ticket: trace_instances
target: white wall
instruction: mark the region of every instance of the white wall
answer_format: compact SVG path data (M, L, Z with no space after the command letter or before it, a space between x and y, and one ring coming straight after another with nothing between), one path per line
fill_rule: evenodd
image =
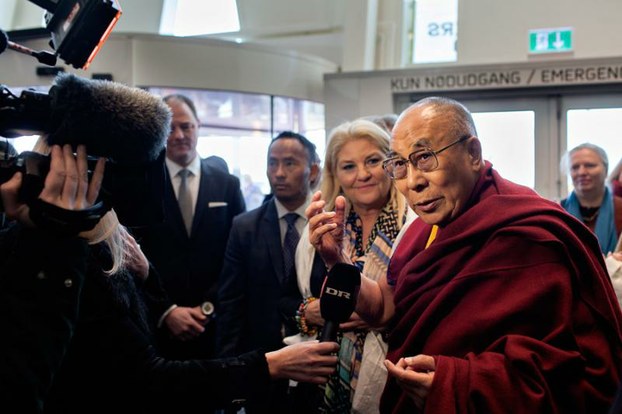
M13 27L13 23L14 19L13 18L17 0L5 0L0 2L0 29L4 30L8 30Z
M323 102L323 73L336 71L336 65L321 59L283 51L277 51L263 47L206 39L193 39L165 38L153 36L140 36L133 40L134 84L139 85L192 87L262 93L293 97Z
M237 0L242 29L239 33L225 34L211 37L231 38L240 37L250 42L272 47L278 50L295 50L304 54L312 53L349 70L367 70L368 59L361 59L362 54L367 55L368 33L360 33L360 28L366 25L376 38L375 69L396 69L402 67L401 59L403 23L403 4L414 0ZM459 19L458 60L454 65L463 65L518 62L547 58L527 56L527 34L529 29L570 26L575 28L575 51L564 59L575 58L579 59L622 56L622 44L619 40L619 29L622 19L622 0L526 0L520 1L498 0L459 0ZM119 0L124 13L117 26L116 33L158 33L162 0ZM40 24L42 10L27 0L0 0L0 27L6 30L36 26ZM377 15L377 25L351 18L365 8ZM8 14L12 14L11 27L6 27ZM358 41L349 39L353 35L358 36ZM360 14L364 19L368 14Z
M516 1L482 0L459 0L458 56L459 64L479 64L529 61L535 59L528 56L528 36L529 29L564 27L573 27L575 31L575 51L568 57L579 59L622 56L622 44L619 31L622 18L622 0L528 0Z
M368 73L346 74L337 74L325 77L324 100L326 106L325 111L325 124L328 131L343 122L349 121L363 116L374 115L380 115L392 112L392 92L388 84L386 75L380 77L378 72Z
M161 11L163 0L119 0L122 11L122 15L117 24L115 31L119 33L148 33L155 34L159 33L159 27L160 23Z
M45 10L26 0L2 0L0 3L0 28L6 31L11 30L29 29L35 27L41 27L43 21L42 17Z

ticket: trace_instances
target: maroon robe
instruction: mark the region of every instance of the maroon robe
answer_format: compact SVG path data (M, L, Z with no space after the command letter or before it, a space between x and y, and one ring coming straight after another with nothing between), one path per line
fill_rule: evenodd
M618 387L622 357L621 313L595 237L586 227L555 203L544 199L531 190L502 179L488 162L465 211L453 221L440 229L435 241L424 249L432 227L418 220L411 226L391 260L388 277L396 281L395 294L396 313L390 332L388 358L395 363L401 357L423 354L434 356L436 364L435 376L424 409L424 413L606 413ZM412 401L390 376L381 403L381 412L417 412Z

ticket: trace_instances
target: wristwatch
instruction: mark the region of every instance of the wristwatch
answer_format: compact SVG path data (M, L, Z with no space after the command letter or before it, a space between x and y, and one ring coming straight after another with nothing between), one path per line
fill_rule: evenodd
M215 308L213 304L211 302L207 301L206 301L202 303L200 308L202 313L206 316L212 316L214 313Z

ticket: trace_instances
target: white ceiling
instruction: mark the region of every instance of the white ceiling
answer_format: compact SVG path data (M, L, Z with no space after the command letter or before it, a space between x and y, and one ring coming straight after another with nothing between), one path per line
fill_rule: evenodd
M255 43L322 57L340 65L343 57L342 46L345 0L237 0L241 29L238 33L215 35L209 36L230 40L241 39L245 42Z
M343 57L343 29L346 0L237 0L241 31L236 33L206 36L234 41L238 39L248 43L254 43L321 57L341 66ZM119 0L123 14L114 32L127 32L158 33L162 4L163 0ZM0 0L0 29L12 30L41 27L43 10L28 0Z

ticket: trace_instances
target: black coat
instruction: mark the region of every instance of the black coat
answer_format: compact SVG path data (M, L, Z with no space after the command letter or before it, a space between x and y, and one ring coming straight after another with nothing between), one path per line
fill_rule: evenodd
M218 314L217 295L217 282L222 266L226 246L233 217L244 211L245 206L238 179L213 166L209 160L201 160L201 179L193 222L191 237L187 235L181 214L170 179L167 179L164 198L165 222L132 231L145 254L161 275L162 285L169 298L153 305L149 308L154 310L157 318L173 304L192 307L200 305L203 301L210 301L215 304ZM168 356L182 359L213 356L212 350L215 332L215 324L209 323L205 332L196 339L182 343L174 339L169 341L167 333L163 332L159 337L159 343Z
M214 360L197 360L179 361L163 359L154 348L145 307L141 295L143 287L136 284L132 275L126 272L111 276L103 275L101 263L106 263L107 251L95 245L93 258L84 285L79 321L74 338L55 381L45 408L45 413L109 413L114 412L151 413L203 411L228 406L233 400L261 399L270 385L267 363L262 353L250 353L237 358ZM151 283L152 273L145 283Z
M217 319L218 330L217 350L219 356L229 356L255 349L275 350L282 347L282 330L283 320L279 312L278 305L283 292L285 278L283 267L283 258L278 217L274 199L253 210L240 215L234 219L225 255L225 260L219 283L219 301L220 307Z
M283 256L278 215L273 198L256 209L238 216L234 219L225 256L225 261L219 283L219 296L220 310L217 321L218 328L217 347L220 356L230 356L256 349L274 350L283 347L283 334L288 335L298 333L294 317L302 298L299 292L295 272L285 278L283 266ZM312 273L312 285L318 291L326 273L324 264L318 256L314 262Z
M225 256L225 261L219 283L219 312L217 316L217 350L219 356L227 357L257 349L271 351L283 347L283 334L290 335L297 332L296 324L294 320L295 312L302 299L297 287L295 272L285 278L283 264L283 256L278 215L274 198L255 209L234 218ZM263 406L255 405L247 407L247 412L258 413L268 412L277 413L289 413L301 407L292 407L287 392L288 380L275 383ZM325 273L325 267L319 258L320 268L314 267L315 279L323 280Z
M79 297L86 269L88 247L85 241L77 238L57 238L32 229L25 229L16 225L10 229L0 232L0 323L2 327L2 339L0 343L0 410L4 412L37 413L41 411L53 377L59 368L77 322Z

